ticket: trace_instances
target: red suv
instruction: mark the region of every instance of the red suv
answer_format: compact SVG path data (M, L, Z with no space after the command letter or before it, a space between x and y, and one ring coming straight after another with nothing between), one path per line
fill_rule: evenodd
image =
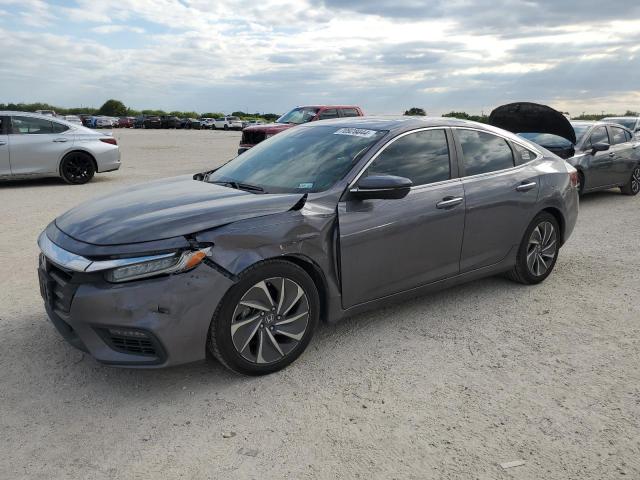
M279 118L273 124L251 126L243 129L238 152L240 154L266 139L282 131L300 124L318 120L323 120L335 118L363 116L364 114L360 107L351 105L314 105L312 106L301 106L295 108Z

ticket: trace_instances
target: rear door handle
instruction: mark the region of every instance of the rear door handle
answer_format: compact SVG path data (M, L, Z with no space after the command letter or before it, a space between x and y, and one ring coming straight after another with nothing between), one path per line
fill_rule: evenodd
M5 141L0 141L0 146L5 145L8 143Z
M445 209L452 208L462 203L464 198L460 197L444 197L441 201L436 204L437 209Z
M53 142L58 143L63 143L68 141L68 139L64 138L57 138L53 140Z
M537 184L536 182L530 182L528 183L523 183L519 185L516 187L516 191L521 192L525 192L530 190L534 188Z

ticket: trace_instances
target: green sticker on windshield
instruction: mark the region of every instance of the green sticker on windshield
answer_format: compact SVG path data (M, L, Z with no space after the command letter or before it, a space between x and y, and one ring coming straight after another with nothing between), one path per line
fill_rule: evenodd
M313 183L300 183L298 187L300 189L309 189L313 188Z

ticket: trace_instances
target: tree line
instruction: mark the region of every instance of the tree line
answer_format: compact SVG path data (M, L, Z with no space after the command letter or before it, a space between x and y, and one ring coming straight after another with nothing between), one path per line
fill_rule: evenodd
M621 117L625 116L636 117L640 116L640 113L635 111L627 110L624 114L608 113L602 112L599 114L595 114L583 113L579 116L571 117L572 120L583 120L598 121L607 117ZM461 111L452 111L441 116L443 117L447 117L473 121L484 123L488 123L488 115L474 115ZM405 111L403 115L420 116L428 115L424 109L417 107L413 107L410 109Z
M0 110L4 110L34 112L37 110L52 110L61 115L100 115L114 117L132 116L133 117L141 115L160 116L166 115L182 118L199 118L222 117L226 115L221 112L208 112L200 113L193 111L166 111L159 109L152 109L138 110L127 107L123 102L113 99L108 99L100 108L90 107L75 107L67 108L55 106L47 103L38 102L34 103L0 103ZM239 117L243 119L263 119L266 121L273 121L281 115L270 113L253 113L238 111L234 111L231 115Z

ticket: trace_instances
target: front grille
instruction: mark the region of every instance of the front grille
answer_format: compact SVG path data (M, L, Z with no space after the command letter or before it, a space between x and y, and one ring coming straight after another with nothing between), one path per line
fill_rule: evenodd
M244 130L242 136L241 144L250 145L255 145L261 142L265 139L265 131L258 131Z
M63 314L68 314L70 310L73 298L78 288L78 284L73 282L73 272L64 269L54 264L45 257L41 259L41 270L42 274L41 285L41 289L44 299L54 311Z

